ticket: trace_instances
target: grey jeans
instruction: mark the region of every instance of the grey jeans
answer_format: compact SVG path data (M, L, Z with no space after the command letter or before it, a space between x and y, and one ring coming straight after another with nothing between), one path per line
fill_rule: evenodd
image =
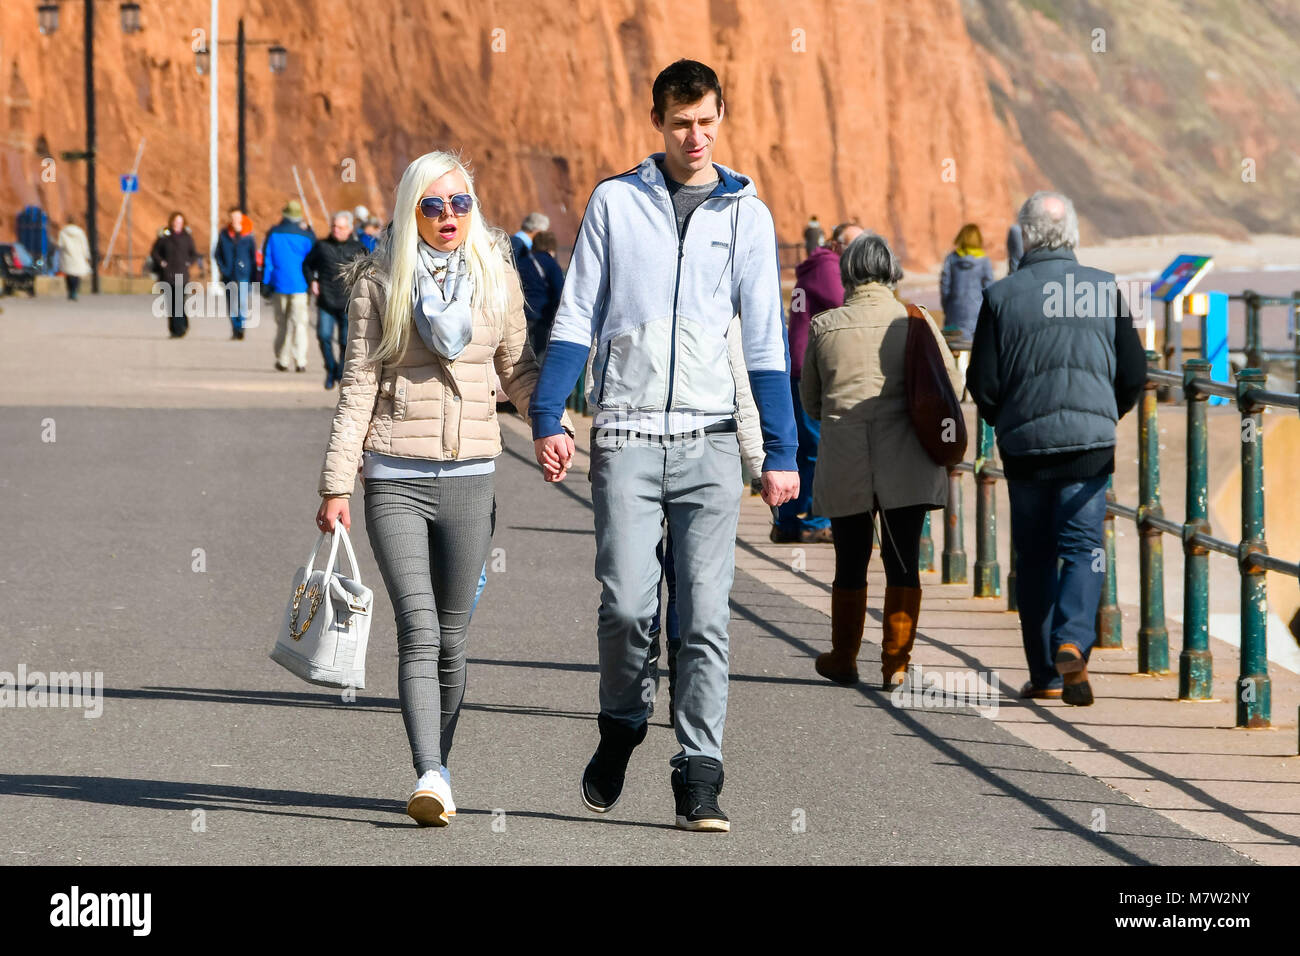
M656 553L665 514L669 523L675 565L681 644L678 652L675 727L681 749L669 763L680 767L688 756L708 756L720 760L728 690L728 649L729 595L734 577L734 550L742 486L739 444L735 433L719 433L673 443L606 432L593 439L591 465L597 553L595 570L602 587L597 630L600 672L599 701L602 713L633 726L645 722L654 684L646 674L651 625L658 603L661 569Z
M494 475L408 478L394 480L366 479L364 505L367 534L395 613L399 662L399 700L417 774L447 765L465 689L466 672L465 651L466 632L480 575L489 552L495 519Z

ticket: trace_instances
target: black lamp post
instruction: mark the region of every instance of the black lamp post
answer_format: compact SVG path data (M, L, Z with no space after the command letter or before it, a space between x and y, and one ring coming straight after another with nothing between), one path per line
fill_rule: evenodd
M247 40L245 32L244 21L242 17L238 22L237 36L234 41L218 41L224 43L233 42L236 46L237 70L238 162L238 188L240 209L247 215L246 128L246 84L245 80L246 46L251 45L269 45L269 68L274 75L284 71L287 61L287 49L275 41L261 40ZM196 70L201 75L206 75L211 54L206 46L196 52Z
M99 266L97 232L96 155L95 97L94 92L94 0L84 0L84 76L86 119L86 146L84 151L65 151L60 155L67 161L85 160L87 164L87 198L86 229L91 256L92 276L92 292L99 293ZM37 6L38 26L41 34L49 36L58 31L60 7L57 0L49 0ZM134 2L121 2L119 6L122 30L129 35L140 30L140 5Z

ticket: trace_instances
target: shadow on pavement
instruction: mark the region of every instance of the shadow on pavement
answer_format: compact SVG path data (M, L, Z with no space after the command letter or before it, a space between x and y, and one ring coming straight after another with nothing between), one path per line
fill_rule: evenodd
M369 818L297 811L277 808L304 807L326 810L352 810L389 815L404 812L404 806L396 801L334 794L172 781L90 776L0 774L0 795L44 797L107 805L167 810L230 810L257 814L375 824L381 822Z

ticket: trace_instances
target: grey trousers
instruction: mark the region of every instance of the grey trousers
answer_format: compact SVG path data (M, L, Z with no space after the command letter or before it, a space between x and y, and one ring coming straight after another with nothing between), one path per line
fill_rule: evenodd
M600 672L599 699L601 713L635 727L646 720L653 689L646 667L650 641L650 628L658 603L661 568L656 552L665 515L669 523L676 574L681 647L678 653L675 728L681 750L669 762L676 767L692 756L707 756L720 760L728 690L728 649L729 595L734 577L734 551L742 484L739 446L736 433L721 433L669 444L603 432L592 444L591 471L597 552L595 571L602 588L597 630Z
M465 650L466 634L479 578L489 552L495 519L494 475L413 478L394 480L367 479L364 484L366 531L395 614L399 660L399 700L417 775L447 764L464 694L466 675Z

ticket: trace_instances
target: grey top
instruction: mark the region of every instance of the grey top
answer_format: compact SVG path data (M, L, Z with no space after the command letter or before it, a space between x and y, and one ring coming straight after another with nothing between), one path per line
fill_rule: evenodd
M663 164L659 164L664 176L665 184L672 200L677 221L679 237L683 234L686 218L717 188L717 180L701 185L687 185L677 182L668 176Z

